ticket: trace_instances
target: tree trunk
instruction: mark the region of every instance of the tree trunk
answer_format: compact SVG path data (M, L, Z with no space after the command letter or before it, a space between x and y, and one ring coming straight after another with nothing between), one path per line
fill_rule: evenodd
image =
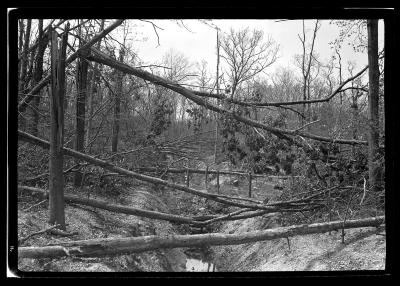
M216 77L216 86L218 96L219 94L219 65L220 59L219 48L220 46L219 41L219 37L218 28L217 31L217 58ZM215 113L215 132L214 151L214 164L216 164L217 160L217 152L218 134L218 113ZM217 100L217 106L218 104L218 98Z
M24 24L23 19L19 19L19 30L18 47L18 54L20 55L22 54L23 46L23 42L24 28ZM21 71L21 60L19 60L18 63L18 76L20 75Z
M30 18L27 22L27 26L25 31L24 19L20 19L20 35L19 39L20 47L22 54L21 60L19 64L18 77L19 78L18 85L18 96L23 96L25 83L24 81L26 73L28 57L27 50L29 46L30 30L31 26L31 22ZM27 122L26 123L26 119L22 114L19 116L20 128L25 131ZM24 35L25 32L25 37Z
M48 36L43 34L43 20L39 18L38 35L38 47L33 77L33 86L39 83L42 78L43 74L43 60L44 54L48 41ZM40 105L40 96L36 96L32 104L33 105L32 112L32 121L30 131L31 135L37 136L38 132L39 114L38 110Z
M357 91L356 90L355 95L353 91L352 94L352 106L351 104L352 110L352 136L353 140L357 140L358 136L357 131L358 113L359 113L358 108L358 102L359 92ZM355 146L352 146L352 152L353 158L356 154L356 150Z
M190 218L185 217L171 214L141 209L122 205L112 204L107 201L95 199L83 198L70 194L65 194L64 197L65 202L83 205L89 206L117 213L120 213L153 219L163 220L178 223L194 224L195 225L199 223ZM35 193L39 193L45 196L47 193L46 191L41 189L25 186L19 186L18 189Z
M224 204L240 207L265 210L271 212L279 211L279 209L274 206L268 206L261 203L253 204L250 205L227 200L223 198L238 199L231 196L226 196L217 195L203 191L201 191L181 185L169 182L158 178L140 174L111 164L110 163L76 151L68 148L62 148L65 155L71 156L77 159L83 160L92 164L103 168L112 172L138 179L139 180L159 185L189 193L215 201ZM37 145L47 149L49 148L49 142L33 136L22 131L18 131L18 139L24 141Z
M117 71L117 89L114 95L115 95L114 110L112 140L112 153L114 153L118 152L119 131L120 127L120 103L122 95L123 89L123 78L124 74L120 71ZM119 60L122 64L124 60L124 47L121 47L119 56Z
M86 141L85 145L88 146L90 141L92 125L93 108L93 104L94 88L96 84L96 78L98 71L98 63L95 63L93 69L92 75L91 77L89 90L88 101L88 119L86 131ZM104 29L104 20L102 20L101 22L100 29L99 33L100 32ZM96 48L100 50L101 40L97 43Z
M66 65L67 65L74 61L82 51L88 49L104 37L113 30L123 23L124 19L120 19L115 21L115 22L100 33L96 35L82 47L78 50L73 53L66 61ZM45 86L49 83L51 79L51 75L48 75L37 85L33 87L29 93L18 103L18 112L23 113L30 102L37 93Z
M67 36L67 32L63 37L61 49L59 51L56 31L51 31L51 62L52 90L50 104L51 130L50 141L50 154L49 167L50 171L49 178L49 224L60 224L60 228L65 230L64 198L63 191L64 178L63 177L63 136L64 120L63 99L65 91L65 63ZM66 31L70 28L67 24Z
M79 58L77 64L77 90L76 113L76 125L75 146L75 150L80 152L84 150L85 123L85 111L87 88L87 82L88 62L83 58ZM76 171L74 177L74 186L79 188L82 184L82 174L80 171ZM81 41L80 46L84 45ZM82 35L80 32L80 38Z
M31 19L28 19L27 22L26 30L24 39L23 54L21 61L21 68L19 80L19 91L20 93L24 93L25 85L25 81L27 69L28 61L28 51L30 38L31 26Z
M358 144L367 145L367 142L342 139L333 139L300 131L288 130L272 127L266 124L261 123L248 118L249 117L243 117L234 112L222 107L215 105L201 97L196 95L194 91L180 86L175 83L163 78L125 64L121 64L110 57L92 48L92 52L87 58L88 60L98 62L109 66L128 74L131 74L159 85L165 87L170 90L172 90L182 95L197 104L215 112L229 114L233 119L248 125L265 130L281 138L283 138L293 144L297 144L308 150L306 145L301 145L291 138L285 135L286 134L292 136L297 135L315 140L327 142L333 142L337 144L351 144L349 145Z
M345 229L367 227L377 227L384 223L384 216L363 219L343 221L337 221L325 223L318 223L307 225L298 225L286 227L280 227L266 230L235 234L215 233L207 234L185 235L173 235L165 237L155 236L132 237L120 238L107 238L66 242L57 245L53 245L42 247L18 247L18 258L39 258L52 257L75 256L98 257L109 255L114 255L132 253L137 253L161 249L167 249L187 247L212 246L221 245L235 245L292 237L298 235L303 235L328 232L341 229Z
M379 191L380 184L378 176L379 170L377 163L378 156L379 124L379 76L378 53L378 20L367 20L368 36L368 51L369 73L369 94L368 98L369 106L369 125L368 148L369 181L370 190L375 191Z

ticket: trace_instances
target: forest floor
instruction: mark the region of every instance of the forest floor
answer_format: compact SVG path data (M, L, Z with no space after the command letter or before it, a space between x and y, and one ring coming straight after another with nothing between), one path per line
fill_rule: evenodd
M383 232L377 232L376 228L345 229L344 243L342 243L342 231L291 237L289 240L281 239L239 245L217 246L211 247L213 261L219 272L280 271L329 271L352 270L384 270L386 258L386 239ZM271 217L258 217L235 221L221 223L214 231L224 233L237 234L282 226L283 220L281 216ZM277 200L282 191L274 187L278 186L284 187L294 182L290 181L273 181L258 177L253 183L252 197L261 200L267 197L272 201ZM246 197L248 193L248 184L247 180L241 180L238 187L231 185L235 180L223 175L220 179L223 183L221 189L221 193Z
M242 271L327 271L354 270L384 270L386 257L386 241L384 236L378 235L375 228L345 229L345 240L343 245L341 239L341 231L337 232L297 236L286 239L282 239L230 246L223 246L213 247L213 254L214 262L217 266L219 271L229 272ZM261 218L252 218L242 221L225 223L219 231L237 234L250 231L254 231L262 229Z
M178 226L173 225L168 222L144 218L97 209L92 207L66 204L65 212L68 232L77 232L76 236L66 237L49 234L41 234L30 238L21 246L43 246L47 244L75 240L85 240L83 239L130 237L150 235L169 235L181 232ZM185 271L186 257L182 249L171 249L145 252L136 254L120 255L112 257L92 258L73 258L69 257L58 259L18 259L18 269L22 271L95 272L134 272L149 271L153 272L164 271ZM118 194L92 193L89 197L110 201L114 203L124 205L162 212L169 212L169 208L163 201L158 190L137 182L139 184L126 188L121 188ZM18 239L24 237L29 234L47 227L48 213L47 203L28 210L27 209L37 201L30 196L19 199L18 210ZM86 193L81 190L77 191L70 187L66 192L86 197Z
M152 251L142 253L99 258L25 259L19 259L18 269L22 271L93 272L175 272L189 271L186 264L192 257L198 260L211 261L216 267L218 272L324 270L385 270L386 246L385 236L376 233L375 228L346 229L345 244L341 244L341 232L296 236L289 239L290 247L287 240L283 239L230 246L215 246L204 249L177 249ZM68 231L78 233L70 237L56 236L52 234L40 234L25 241L21 246L43 246L47 244L66 241L110 237L120 237L154 235L191 234L190 227L183 225L175 225L168 222L109 212L90 207L67 204L65 210ZM191 216L212 213L228 213L231 209L189 194L146 184L134 180L127 186L116 186L116 191L92 191L89 197L111 201L113 203L162 212ZM47 203L29 208L43 199L22 193L19 197L18 208L18 239L47 227L48 214ZM208 230L212 232L240 233L281 226L280 216L265 216L230 222L222 222ZM258 177L252 183L252 197L261 200L267 197L274 201L282 192L276 185L282 185L282 181L273 181ZM236 178L232 176L220 176L220 194L248 196L248 178ZM192 175L190 186L199 189L205 189L204 175ZM65 192L87 197L89 190L67 186ZM216 177L211 177L208 186L208 192L216 192ZM218 169L231 169L227 163L220 163ZM174 177L175 182L184 184L183 176ZM218 167L208 162L209 168ZM197 167L205 168L204 164ZM204 269L195 271L208 271Z

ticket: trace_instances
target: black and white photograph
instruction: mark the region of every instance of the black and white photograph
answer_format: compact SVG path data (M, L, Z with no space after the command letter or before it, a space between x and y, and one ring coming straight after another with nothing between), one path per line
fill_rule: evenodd
M327 18L311 17L254 19L214 18L132 18L122 19L86 17L55 18L43 17L27 17L21 13L10 18L9 39L10 65L8 100L16 103L8 111L15 114L15 123L9 123L8 136L15 132L14 153L15 177L9 176L8 205L9 226L8 256L15 256L15 265L9 275L19 277L93 273L104 274L138 273L220 277L229 273L255 273L259 276L281 273L338 273L352 271L357 273L386 271L386 220L387 202L385 178L385 126L386 122L385 75L387 37L391 38L384 17Z

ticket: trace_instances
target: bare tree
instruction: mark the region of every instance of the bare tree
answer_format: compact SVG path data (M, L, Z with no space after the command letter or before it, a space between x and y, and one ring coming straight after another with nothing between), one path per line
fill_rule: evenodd
M113 118L112 139L112 150L110 150L114 153L118 152L119 131L120 127L120 105L122 96L123 88L123 81L124 73L120 72L117 72L116 77L116 84L117 86L116 91L114 94L114 111ZM119 58L118 60L122 63L124 62L125 50L126 49L122 46L121 46L119 54Z
M27 24L24 39L23 54L21 62L21 67L19 79L19 92L23 92L25 88L25 80L27 72L28 60L28 52L30 39L31 29L31 25L32 19L27 19Z
M49 224L59 224L61 229L65 229L64 197L63 158L64 120L63 98L65 95L65 64L67 40L67 32L63 36L60 50L58 47L57 35L56 31L52 31L51 36L51 62L52 86L50 106L51 126L50 144L49 177ZM67 23L66 32L69 27Z
M316 63L315 58L314 51L315 41L318 29L320 28L319 20L316 20L311 43L310 50L311 51L307 52L306 35L305 23L303 19L303 33L302 38L299 34L298 36L302 44L303 50L301 61L301 67L303 82L303 100L310 100L310 87L312 79L311 71L312 63ZM303 114L306 115L306 104L303 104Z
M19 55L22 54L23 46L24 27L24 21L23 19L19 19L18 24L19 22L19 29L18 46L18 53ZM20 74L21 70L21 61L18 61L18 75Z
M164 77L174 82L183 83L189 79L191 75L190 72L192 68L192 65L184 54L173 49L169 49L164 55L162 61L163 66L168 68L163 70ZM179 119L183 121L186 108L185 107L187 103L186 98L178 96L172 92L167 89L162 88L157 90L163 94L169 97L169 101L172 105L173 109L173 113L171 115L173 121L177 122Z
M269 36L264 42L262 30L255 30L251 31L247 28L238 31L230 30L229 34L221 38L221 46L223 53L221 56L225 61L228 66L228 73L230 78L231 86L230 94L232 100L238 87L243 83L262 72L276 61L279 47Z
M352 111L352 138L357 141L358 136L357 127L359 119L359 108L358 99L362 96L363 96L365 90L363 88L361 84L361 80L362 79L358 78L356 80L351 82L351 87L350 91L351 97L351 103L350 107ZM348 66L348 70L350 75L353 75L353 71L356 65L350 62L349 62ZM352 149L353 157L355 154L355 148L353 145Z
M90 141L92 125L93 107L93 101L96 77L99 71L98 64L99 63L95 63L93 69L89 83L90 84L88 98L88 119L86 131L86 141L85 145L88 146ZM104 28L104 19L102 19L101 22L99 32L101 32ZM101 40L97 43L96 48L100 50Z
M379 132L379 74L378 51L378 20L368 20L367 24L368 34L368 52L369 74L369 94L368 98L369 106L369 128L368 145L369 177L369 182L370 190L375 191L379 190L379 168L378 164Z
M220 47L219 32L218 28L216 28L217 34L216 42L217 56L216 75L216 85L217 95L219 95L220 82L219 81L220 58ZM218 113L215 113L215 133L214 152L214 164L216 164L217 149L218 135L218 123L219 125L218 118ZM217 106L219 106L218 99L217 100Z
M88 64L87 60L82 57L78 59L77 66L77 77L76 84L77 88L76 111L76 127L75 146L75 150L80 151L84 149L85 123L85 111L87 91L87 82ZM82 185L82 173L76 170L74 178L74 186L78 187ZM82 34L82 26L79 27L80 46L84 45Z
M39 19L38 32L38 48L36 56L34 72L33 77L33 86L39 83L42 78L43 74L43 62L44 54L48 41L48 33L45 34L43 30L43 19ZM36 96L32 103L32 121L30 131L32 135L37 136L38 130L39 114L38 110L40 105L40 100L41 100L40 96Z

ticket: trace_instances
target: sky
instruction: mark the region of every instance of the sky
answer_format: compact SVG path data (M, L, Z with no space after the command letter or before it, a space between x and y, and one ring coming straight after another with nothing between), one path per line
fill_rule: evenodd
M172 48L183 53L191 62L199 62L202 60L206 60L211 71L214 72L216 64L216 30L211 27L196 20L182 20L187 29L170 20L152 20L152 22L162 29L157 29L160 44L158 47L157 37L154 31L153 27L150 23L134 21L138 26L131 28L137 32L137 40L133 43L133 47L137 52L140 58L147 63L160 62L163 54ZM277 22L276 20L245 20L233 19L231 20L211 20L212 24L218 26L223 33L228 32L231 27L235 29L248 27L251 29L259 29L264 31L264 36L267 37L268 35L280 45L279 58L266 72L273 73L278 67L293 67L293 55L302 53L302 45L298 37L302 32L302 20L294 20ZM330 20L321 20L321 27L318 31L315 43L315 50L319 55L321 60L325 63L335 51L330 48L329 43L339 36L339 28L333 24L329 24ZM367 54L354 52L351 46L345 45L341 49L342 65L346 66L349 60L356 62L356 70L361 69L367 64ZM315 20L305 20L306 36L309 42L311 41ZM383 21L379 21L379 34L380 50L383 46ZM143 41L143 37L148 39Z

